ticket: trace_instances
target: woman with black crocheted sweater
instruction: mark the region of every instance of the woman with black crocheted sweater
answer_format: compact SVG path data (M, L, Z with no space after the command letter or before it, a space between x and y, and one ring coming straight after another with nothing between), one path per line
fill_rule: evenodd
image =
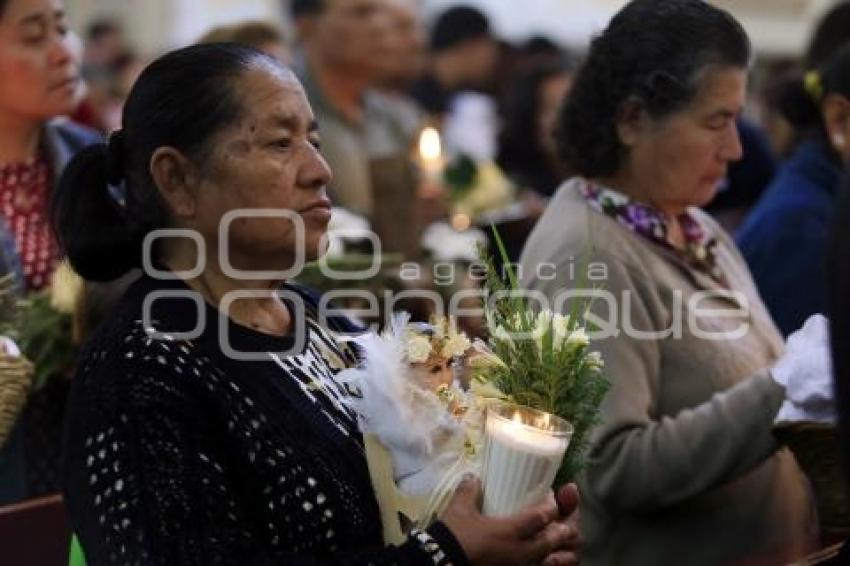
M67 422L65 495L72 521L90 564L467 564L576 563L576 527L565 518L578 504L574 488L564 489L551 501L507 519L485 518L477 511L478 481L464 481L442 519L425 531L413 531L402 546L386 547L355 417L344 401L352 393L336 380L336 373L358 361L339 334L352 329L344 320L323 317L314 296L284 281L301 262L318 258L331 212L324 188L332 176L320 153L316 122L299 82L279 62L259 52L233 45L212 44L172 52L152 64L140 77L125 107L122 130L75 158L54 200L54 220L61 243L76 270L88 279L109 280L139 265L146 271L88 345L73 386Z

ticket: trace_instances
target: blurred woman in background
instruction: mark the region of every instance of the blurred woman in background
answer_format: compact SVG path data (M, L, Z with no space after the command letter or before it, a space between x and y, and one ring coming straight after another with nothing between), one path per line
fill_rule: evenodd
M801 141L751 213L737 235L738 244L749 266L764 301L782 333L786 336L801 326L811 314L826 312L827 272L826 256L829 232L839 180L850 157L850 43L839 50L824 64L791 81L785 88L780 107L786 119L793 125Z
M10 270L18 280L17 287L25 291L38 291L49 285L60 254L49 225L47 211L49 198L67 162L79 149L99 139L96 133L56 117L73 113L82 92L78 44L70 32L62 0L0 0L0 246L4 257L2 271ZM0 504L14 501L58 490L59 426L65 396L58 394L53 404L49 393L30 406L42 409L31 411L33 424L26 427L26 439L21 425L15 429L0 455ZM40 407L43 401L50 407Z
M517 185L532 192L536 197L550 198L555 190L568 175L568 171L557 149L554 135L558 112L569 91L572 80L571 68L566 62L558 63L553 62L540 65L527 70L516 80L505 104L504 125L499 142L498 163Z
M73 112L81 94L80 65L61 0L0 0L0 89L0 213L14 236L28 290L42 289L50 283L50 276L58 261L59 253L47 220L47 201L64 167L76 151L98 139L96 134L66 121L56 121L51 119Z

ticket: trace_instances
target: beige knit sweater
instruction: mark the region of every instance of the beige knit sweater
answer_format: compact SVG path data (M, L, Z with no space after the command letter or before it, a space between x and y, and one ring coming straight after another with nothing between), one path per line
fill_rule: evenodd
M603 288L614 300L596 299L590 311L604 322L602 330L616 328L621 333L592 343L603 355L612 387L601 408L603 423L593 433L588 467L580 481L582 493L582 527L586 542L583 564L665 565L670 564L726 564L759 557L799 554L816 533L816 519L805 480L788 450L779 450L769 431L784 391L772 381L768 371L782 351L783 342L761 301L744 262L730 238L704 212L692 211L718 240L718 261L732 288L743 296L735 298L717 296L724 291L713 279L686 266L674 253L640 236L588 206L578 189L582 180L573 178L560 188L527 243L521 262L523 284L551 300L570 287ZM649 338L637 334L642 331L663 331L673 327L673 336ZM712 340L707 332L731 332L730 336ZM739 316L748 302L748 315Z

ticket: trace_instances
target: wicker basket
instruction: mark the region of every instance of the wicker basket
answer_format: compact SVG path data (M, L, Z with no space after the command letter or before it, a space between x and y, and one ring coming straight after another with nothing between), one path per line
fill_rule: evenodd
M813 422L781 422L774 427L774 435L779 442L787 446L794 454L800 466L811 482L819 514L821 528L825 533L846 535L850 536L850 499L841 460L840 434L836 425Z
M26 358L20 357L12 358L0 352L0 448L3 447L25 404L32 384L34 369L32 365Z

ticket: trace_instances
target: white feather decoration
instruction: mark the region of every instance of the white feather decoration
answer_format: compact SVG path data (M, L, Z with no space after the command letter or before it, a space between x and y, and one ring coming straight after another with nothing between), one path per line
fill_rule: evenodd
M358 415L361 432L375 436L388 450L392 457L395 481L404 492L410 495L429 495L459 458L463 456L465 436L464 428L452 416L437 396L417 384L406 358L406 326L410 316L403 313L395 316L389 330L382 335L366 334L353 340L362 350L364 361L361 367L344 370L336 377L341 381L355 387L361 394L360 398L351 397L349 402Z

